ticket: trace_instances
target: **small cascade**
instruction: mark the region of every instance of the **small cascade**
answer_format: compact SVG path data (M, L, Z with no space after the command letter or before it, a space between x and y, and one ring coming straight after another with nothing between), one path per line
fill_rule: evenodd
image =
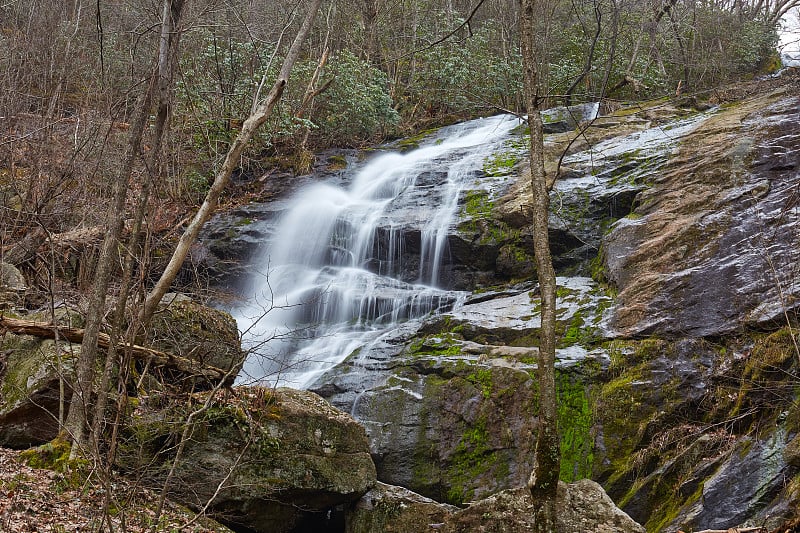
M264 274L252 284L253 304L234 311L251 354L246 363L240 381L284 385L301 388L310 386L317 377L399 323L451 309L465 295L442 286L441 272L448 259L447 236L457 213L460 193L482 175L483 160L503 143L519 122L513 116L496 116L442 129L440 133L412 152L383 154L354 169L345 186L322 182L308 186L295 194L265 248L261 263Z

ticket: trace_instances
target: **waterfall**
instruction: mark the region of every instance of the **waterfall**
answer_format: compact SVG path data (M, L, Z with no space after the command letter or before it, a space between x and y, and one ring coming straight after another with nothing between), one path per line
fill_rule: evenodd
M261 274L252 283L253 302L233 311L250 352L239 381L306 388L328 370L358 350L363 350L382 332L396 327L402 322L449 310L465 294L443 288L441 272L448 259L447 237L454 224L462 190L484 188L490 180L481 180L484 159L502 145L518 122L516 118L506 115L472 121L443 129L418 148L406 153L385 153L357 166L344 178L345 186L327 182L314 183L296 192L265 247L261 262Z

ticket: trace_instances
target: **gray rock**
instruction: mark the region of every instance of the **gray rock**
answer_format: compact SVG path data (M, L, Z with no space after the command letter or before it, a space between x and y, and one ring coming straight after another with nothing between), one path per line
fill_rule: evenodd
M683 144L679 155L638 199L637 219L618 223L604 240L606 275L621 289L611 326L621 335L657 334L703 336L725 334L746 325L772 326L800 303L800 285L793 282L800 257L800 213L792 207L800 150L798 98L770 95L751 100L708 120Z
M58 341L30 336L7 333L0 338L0 446L23 449L45 443L56 437L59 431L58 422L62 379L64 387L64 413L68 411L71 394L70 384L73 380L73 364L80 354L80 345L62 340ZM71 309L59 308L54 311L58 324L70 327L83 327L83 317ZM27 316L29 320L50 323L49 313L38 313Z
M600 485L590 480L581 480L570 484L559 483L557 503L557 532L562 533L588 532L599 533L644 533L645 529L617 507L605 493ZM453 514L446 521L442 530L449 533L462 532L487 531L509 533L525 533L533 530L534 525L532 520L534 503L528 489L520 488L501 492Z
M7 334L0 343L0 446L22 449L45 443L55 438L59 431L58 422L60 389L59 358L66 376L71 367L70 360L80 352L80 346L32 337ZM65 392L65 401L69 401L71 390L67 385ZM65 410L70 405L65 403Z
M154 316L146 334L145 344L153 348L194 360L230 372L229 382L232 384L244 361L245 354L242 349L237 326L235 320L227 313L190 300L184 296L172 293L164 302ZM185 376L173 371L168 379L187 388L204 389L215 385L193 376Z
M430 531L432 527L442 524L447 516L459 508L446 504L442 504L404 488L385 484L379 482L348 511L346 517L346 533L409 533Z
M581 122L596 118L599 110L599 105L596 103L587 103L567 107L561 106L548 109L541 111L544 133L561 133L572 130Z
M766 518L776 519L782 518L769 512L770 503L786 487L786 480L791 478L792 470L781 458L782 451L786 445L785 432L778 430L770 438L757 440L749 438L741 439L736 447L715 473L705 480L702 487L702 496L687 509L682 510L679 517L667 529L695 530L704 528L713 529L726 529L741 525L749 519L757 521L760 526ZM777 523L771 522L771 527L777 527Z
M376 477L364 430L349 416L333 407L313 393L288 389L238 388L237 399L219 397L195 428L175 469L175 477L168 490L173 499L197 510L210 501L208 513L228 526L254 532L277 533L301 530L322 530L338 519L336 508L356 501L375 485ZM119 466L142 473L154 487L160 488L174 457L175 447L170 444L178 437L187 409L169 406L156 410L140 408L132 421L130 439L121 450Z
M471 533L481 531L504 533L527 533L533 530L533 514L534 502L527 488L509 489L470 504L467 508L460 510L452 506L440 504L402 488L379 484L363 497L347 515L347 533L422 533L436 530L448 533ZM596 533L644 533L645 529L616 506L599 484L586 479L568 484L559 482L557 502L557 533L591 532Z
M9 306L14 307L19 305L23 302L25 293L27 290L27 283L21 271L12 264L4 262L0 262L0 307L4 307Z

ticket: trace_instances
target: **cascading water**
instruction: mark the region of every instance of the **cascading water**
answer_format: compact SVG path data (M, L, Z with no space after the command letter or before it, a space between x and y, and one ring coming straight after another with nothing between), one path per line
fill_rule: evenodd
M265 248L262 264L267 275L253 284L254 304L234 311L251 353L239 379L298 387L309 387L315 379L355 351L362 350L382 332L395 327L399 322L448 310L465 294L441 288L441 269L447 258L447 236L456 215L460 193L465 187L480 188L473 182L479 177L485 158L499 147L519 123L513 116L496 116L446 128L420 148L404 154L392 153L381 155L355 169L347 187L321 182L296 192Z

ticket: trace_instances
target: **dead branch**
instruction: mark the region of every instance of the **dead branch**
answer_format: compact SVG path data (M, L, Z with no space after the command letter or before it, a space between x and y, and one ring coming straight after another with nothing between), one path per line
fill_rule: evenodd
M199 375L216 382L227 381L230 377L228 372L221 369L173 354L134 344L116 344L119 351L128 350L137 359L149 361L153 364L177 370L192 375ZM79 328L73 328L62 326L55 326L50 323L16 319L0 315L0 332L6 332L52 339L56 337L75 343L81 343L84 337L84 330ZM98 336L98 346L103 349L108 349L111 345L110 335L101 332Z

